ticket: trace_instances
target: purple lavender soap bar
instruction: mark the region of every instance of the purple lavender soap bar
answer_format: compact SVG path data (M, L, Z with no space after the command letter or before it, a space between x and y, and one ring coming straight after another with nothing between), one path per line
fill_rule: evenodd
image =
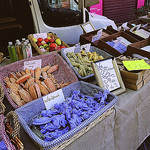
M127 49L127 48L124 44L120 43L114 48L121 53L124 53ZM109 42L105 42L112 47L114 47L115 43L116 42L111 41L113 42L107 41Z

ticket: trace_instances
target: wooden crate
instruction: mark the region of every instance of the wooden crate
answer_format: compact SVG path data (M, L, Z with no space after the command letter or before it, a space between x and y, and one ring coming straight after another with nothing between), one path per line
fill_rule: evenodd
M43 55L44 54L41 50L36 43L36 42L33 41L33 34L29 34L31 35L28 35L28 39L29 39L32 45L37 51L40 55ZM53 33L47 33L47 37L52 37L50 36L54 37L55 40L59 38ZM69 47L66 43L61 40L63 46L68 47ZM54 52L59 52L62 50L58 50L56 51L51 51Z
M123 37L132 43L138 42L139 41L125 32L121 31L119 32L118 32L107 37L100 40L99 41L98 46L99 48L104 50L108 52L109 53L114 56L119 56L123 54L121 53L114 48L107 44L106 42L109 41L115 40L117 37L122 36Z
M81 36L80 34L80 43L83 44L91 43L92 46L98 47L98 44L99 40L98 40L94 42L92 42L92 37L97 34L97 33L100 29L96 30L95 30L91 32L82 34ZM103 29L102 35L100 39L101 39L112 34L110 31Z
M149 38L138 42L136 42L134 43L129 45L127 49L127 50L124 55L128 56L132 56L134 54L138 54L142 56L146 57L150 59L150 52L145 51L140 48L150 45L150 38Z

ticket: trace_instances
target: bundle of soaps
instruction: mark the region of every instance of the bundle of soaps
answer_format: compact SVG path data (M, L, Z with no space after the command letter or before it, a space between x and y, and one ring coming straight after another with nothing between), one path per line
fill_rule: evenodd
M0 141L0 150L7 150L7 149L6 145L4 141Z
M150 36L150 32L147 31L143 29L140 29L132 32L139 36L145 39L149 37Z
M52 109L48 110L43 110L40 114L36 116L30 121L29 125L34 133L38 136L45 141L51 141L55 139L73 129L78 126L84 121L100 110L104 107L109 103L107 99L110 93L108 90L104 90L104 92L96 91L98 92L94 96L90 96L81 94L79 90L74 90L71 96L67 98L65 102L59 103L61 104L56 103Z
M106 43L112 47L114 48L121 53L123 53L127 50L127 46L132 43L130 42L124 38L120 36L120 38L119 36L116 40L112 41L107 41Z

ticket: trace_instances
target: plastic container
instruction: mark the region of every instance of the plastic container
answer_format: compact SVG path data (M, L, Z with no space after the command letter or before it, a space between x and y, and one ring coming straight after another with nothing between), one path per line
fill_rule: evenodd
M74 71L78 77L80 79L84 80L94 76L94 73L84 77L82 77L72 65L69 60L67 56L66 55L66 50L68 53L68 49L62 49L61 52L61 54L63 57ZM108 58L113 57L111 55L104 51L100 49L93 46L90 47L90 52L95 52L99 55L101 55L105 58ZM76 48L78 49L75 49L74 53L80 52L80 49Z

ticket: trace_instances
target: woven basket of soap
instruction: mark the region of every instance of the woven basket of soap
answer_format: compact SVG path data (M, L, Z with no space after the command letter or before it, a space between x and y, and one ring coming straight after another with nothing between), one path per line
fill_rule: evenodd
M23 144L20 140L20 134L19 136L20 126L18 118L18 115L13 111L12 111L10 112L6 115L6 118L2 113L0 116L0 149L17 150L23 150L24 148Z

